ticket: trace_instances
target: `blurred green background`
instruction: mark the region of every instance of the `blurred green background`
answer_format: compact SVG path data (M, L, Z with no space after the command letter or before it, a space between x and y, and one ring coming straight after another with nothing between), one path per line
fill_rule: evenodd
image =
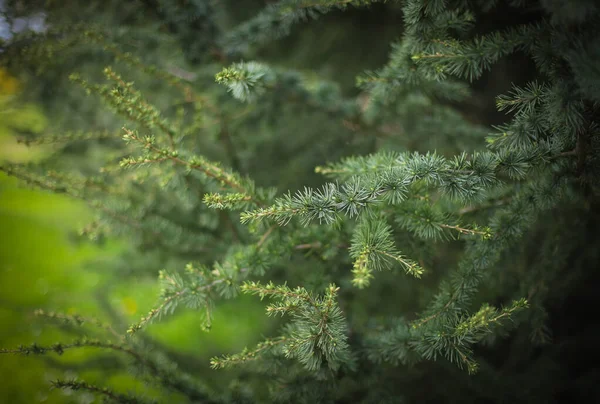
M124 240L111 240L103 244L77 242L73 235L93 217L84 203L63 196L26 188L16 180L0 173L0 348L11 348L36 342L41 345L72 341L78 337L61 326L32 315L36 309L94 317L114 325L115 318L121 319L116 331L124 333L128 324L136 321L155 304L159 291L155 276L115 278L115 273L101 270L129 248ZM92 383L109 384L122 391L149 392L114 362L110 372L85 371L86 363L101 360L112 361L99 349L68 350L63 354L32 357L0 355L0 401L4 403L63 402L85 402L86 396L79 394L69 398L69 391L49 390L51 380L78 376ZM212 330L208 333L202 330L194 312L187 311L148 327L148 337L154 345L166 346L207 364L210 357L223 352L235 352L258 341L268 322L260 302L250 296L225 302L216 309ZM17 142L16 131L42 132L49 122L36 105L17 103L14 96L19 92L19 81L0 70L0 161L36 161L49 153L42 147L28 147ZM94 401L92 396L87 396L88 402Z

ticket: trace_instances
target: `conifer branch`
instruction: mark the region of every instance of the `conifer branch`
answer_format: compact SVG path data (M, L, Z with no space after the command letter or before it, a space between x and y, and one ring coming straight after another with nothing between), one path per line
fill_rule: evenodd
M48 346L42 346L35 343L27 346L21 345L14 349L0 349L0 354L38 355L44 355L50 353L54 353L61 355L67 350L82 348L99 348L124 353L131 357L137 362L145 368L149 370L154 374L159 374L160 371L154 363L145 358L143 354L124 344L116 344L109 341L103 342L96 339L82 339L66 344L58 343Z
M85 382L74 380L62 380L58 379L51 382L52 388L61 389L69 389L74 391L78 391L82 390L105 396L113 402L127 404L138 404L149 403L151 402L134 396L117 393L110 389L105 387L99 387Z
M131 325L127 331L128 334L133 335L151 322L167 313L172 313L181 302L190 307L197 308L204 308L205 317L203 319L203 327L209 330L211 326L210 305L210 300L208 295L213 288L222 283L227 283L231 284L231 280L226 278L219 278L208 281L207 275L205 270L200 270L189 264L186 268L188 276L187 282L177 274L171 274L163 270L159 272L159 279L163 287L161 294L161 301L159 305L150 310L148 314L142 318L138 323Z
M342 364L351 362L349 347L347 340L347 327L343 316L336 302L336 298L339 288L332 284L327 288L324 296L314 296L302 287L291 289L285 285L276 286L271 282L263 286L258 282L245 282L240 289L244 292L258 295L261 299L267 296L279 299L281 301L267 306L268 315L287 314L292 315L292 321L286 329L287 333L275 340L270 340L258 346L257 351L245 351L238 356L224 358L215 360L215 366L224 366L240 362L252 352L262 352L276 344L283 343L282 352L287 358L296 358L309 370L317 370L325 361L330 369L337 370Z
M217 115L219 111L217 107L212 103L208 97L202 96L196 93L189 84L184 81L193 81L191 74L176 74L172 71L165 71L153 65L147 64L129 52L122 52L117 45L108 41L104 34L101 33L99 29L88 29L84 31L85 38L102 46L103 49L113 54L116 59L124 62L173 86L178 88L184 95L187 101L192 102L192 101L199 102Z
M516 312L528 307L528 303L526 299L521 299L513 302L511 306L498 310L488 304L484 304L476 313L460 321L456 327L454 333L458 336L464 337L468 334L472 334L477 336L480 339L482 335L491 331L490 327L499 323L503 318L508 318Z
M212 193L208 193L203 196L203 201L208 207L216 209L238 209L243 206L248 202L252 201L252 197L243 193L234 193L226 194Z
M266 339L265 341L261 342L252 350L245 349L240 353L232 355L224 355L220 357L213 357L210 361L211 368L216 369L223 369L259 359L265 353L286 342L286 336L282 336L271 339Z
M55 353L61 356L66 350L84 348L96 348L107 349L112 351L125 353L157 379L160 383L169 388L182 393L197 400L207 400L207 402L214 403L205 393L198 388L188 375L174 369L167 369L153 360L149 359L144 353L140 352L125 344L116 344L109 341L103 342L96 339L80 339L69 344L57 343L50 346L41 346L35 343L27 346L22 345L14 349L0 349L0 354L35 355L44 355L50 353Z
M488 226L481 227L476 224L469 226L458 225L458 220L448 213L437 207L429 201L429 197L415 198L406 201L393 210L384 210L384 212L395 216L396 222L403 228L410 231L418 237L424 239L442 239L455 238L455 235L478 236L485 240L491 238L491 231Z
M430 64L440 75L446 73L473 81L478 78L498 60L502 57L522 48L527 42L527 36L532 34L530 27L525 26L518 29L512 29L506 32L496 32L474 39L470 42L461 42L457 40L443 41L431 41L431 51L414 54L411 59L417 63Z
M223 48L230 53L244 53L251 44L260 44L276 38L288 35L295 24L308 19L315 19L320 15L335 9L343 10L349 5L363 6L380 1L381 0L280 0L263 8L259 14L230 31L223 40Z
M322 245L322 243L317 241L317 242L310 243L300 244L294 246L294 249L300 250L307 249L320 248Z
M469 346L480 341L485 335L491 333L493 326L499 325L503 319L509 319L517 312L529 306L524 298L513 302L511 306L498 310L485 303L478 312L468 317L464 317L454 326L454 330L450 332L443 331L432 334L425 333L423 340L414 340L412 344L418 352L426 357L435 359L437 355L443 355L452 362L458 362L459 367L466 367L469 373L476 373L478 369L478 365L473 356L472 351Z
M241 217L242 223L246 223L271 218L276 220L278 224L285 225L295 216L299 216L303 224L307 225L315 219L330 224L336 221L341 213L352 217L385 200L394 204L399 204L405 199L406 191L409 186L420 183L437 189L450 198L460 201L468 201L481 198L486 191L501 183L499 177L504 174L516 179L523 178L534 163L542 165L550 155L545 156L538 150L515 151L511 150L498 153L473 153L469 158L465 153L449 160L432 153L424 154L384 154L383 156L373 155L366 158L350 158L337 165L319 169L323 173L335 173L349 179L341 185L330 183L315 191L307 188L302 192L276 199L275 204L270 207L243 213Z
M450 296L450 297L444 305L440 310L424 318L420 319L413 323L412 327L416 329L441 316L450 308L452 304L454 304L457 299L459 295L457 291Z
M85 131L72 131L59 134L55 134L39 136L34 138L22 137L17 138L17 141L28 146L35 145L58 144L63 144L78 141L96 140L105 139L117 138L117 135L108 131L91 132Z
M368 134L372 131L379 135L386 135L370 125L361 118L358 104L355 99L347 99L342 96L339 86L335 83L322 80L309 80L300 73L292 71L279 71L259 62L240 62L232 65L224 69L215 76L217 83L225 85L233 97L243 102L251 102L259 100L267 92L278 97L283 97L290 103L298 103L307 106L316 111L325 111L330 115L341 118L342 124L354 131L363 131Z
M415 330L425 326L430 327L432 323L446 323L453 320L463 309L464 304L468 303L482 279L484 270L499 259L499 251L515 243L530 223L527 216L522 214L525 209L530 215L547 209L560 200L564 184L559 183L551 185L554 195L554 200L549 200L542 204L532 200L531 195L539 192L536 185L528 187L512 200L511 205L495 214L494 218L491 222L493 234L491 238L481 240L468 248L466 256L459 266L450 284L443 284L440 293L436 297L423 317L414 321L412 325ZM519 301L518 307L525 307L526 303Z
M141 124L149 130L159 129L168 138L172 151L174 147L174 138L176 135L171 125L166 119L162 117L160 112L143 98L140 92L133 87L133 83L127 83L108 66L104 71L105 76L117 85L112 89L107 86L91 85L84 80L77 74L72 74L69 78L83 87L89 93L97 93L117 112L132 121Z
M58 194L62 193L83 201L93 208L99 210L119 223L125 224L137 230L143 229L142 224L134 220L130 216L123 215L110 209L97 200L89 200L82 195L76 192L66 184L58 184L46 180L47 177L35 176L30 173L26 173L14 166L8 166L4 167L0 166L0 171L4 172L8 175L12 176L41 189L48 190ZM158 240L161 236L159 232L155 231L151 233Z
M274 73L265 65L255 62L249 62L247 63L238 63L224 69L215 76L216 82L227 86L233 97L241 101L248 102L252 101L265 92L268 87L272 85L275 79Z
M155 153L157 161L170 160L179 165L198 171L224 185L228 186L233 190L238 191L258 206L264 204L249 193L249 189L243 184L241 178L235 174L228 171L222 168L216 163L211 162L200 156L193 156L188 161L180 157L178 151L169 151L156 146L153 137L147 136L143 139L134 131L124 128L124 132L123 139L127 142L133 141L144 147L145 149ZM216 198L213 193L213 196L208 196L208 202L212 204L214 199L216 203ZM233 202L230 199L229 203Z
M397 262L403 267L406 273L418 278L420 278L424 271L416 262L405 258L398 252L394 245L392 237L391 228L381 220L374 219L371 221L363 221L358 227L353 237L350 252L351 257L355 260L352 272L353 276L352 283L357 287L362 288L368 286L372 277L372 272L376 270L389 269L391 266L391 262Z
M109 324L102 322L95 318L82 316L77 314L67 314L55 312L48 312L41 309L38 309L33 312L34 317L43 317L48 319L57 320L66 324L75 325L80 327L86 324L91 324L96 327L107 331L121 342L125 343L124 337L120 334Z
M275 228L275 226L271 226L261 237L259 241L258 241L256 245L259 250L264 243Z
M469 160L466 155L457 156L454 160L447 160L435 154L420 155L420 154L385 155L380 158L372 157L377 163L382 162L384 166L375 166L368 160L359 158L355 159L346 159L341 165L351 178L341 185L330 183L315 191L307 188L302 192L298 192L292 197L288 195L275 200L275 204L271 207L243 213L241 217L243 223L261 220L265 218L273 218L281 225L285 225L295 216L300 216L302 223L306 225L315 219L328 224L333 223L342 212L351 218L384 200L397 205L404 200L409 186L416 183L423 183L429 186L436 187L447 195L458 200L469 200L474 199L499 181L496 177L497 171L507 171L514 176L520 175L526 167L522 162L524 157L508 154L501 158L490 153L474 153ZM343 171L335 168L338 173Z
M440 224L440 227L455 230L460 233L462 234L471 235L480 235L484 237L488 237L489 239L490 235L489 231L483 231L475 229L470 229L462 227L456 225Z

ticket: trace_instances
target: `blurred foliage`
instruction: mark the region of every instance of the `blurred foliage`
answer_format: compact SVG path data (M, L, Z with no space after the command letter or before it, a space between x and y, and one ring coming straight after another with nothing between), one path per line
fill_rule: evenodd
M80 314L126 325L134 321L155 302L158 290L154 275L125 278L104 269L130 248L125 240L109 240L103 245L77 242L77 232L93 218L91 211L84 203L62 195L26 188L15 179L0 172L0 347L26 345L35 342L41 345L50 345L59 340L69 340L75 335L70 327L49 323L33 314L39 308L70 314ZM69 391L49 390L49 381L59 378L67 379L76 375L71 369L77 369L77 375L93 383L107 383L121 390L148 394L148 388L121 367L116 359L99 350L66 351L62 356L38 358L33 357L3 356L0 362L0 378L11 383L0 383L0 401L10 403L46 402L50 403L89 402L91 395L73 395ZM237 351L256 342L261 331L267 327L262 305L249 298L229 302L217 308L212 333L203 332L193 312L185 312L169 321L158 324L150 330L148 342L161 346L171 346L205 364L216 353ZM17 140L22 132L40 133L47 129L48 120L36 104L19 102L19 81L0 68L0 161L23 162L40 160L51 155L52 149L46 146L28 146ZM106 364L112 371L108 374L87 368L97 362ZM222 377L214 383L227 383Z

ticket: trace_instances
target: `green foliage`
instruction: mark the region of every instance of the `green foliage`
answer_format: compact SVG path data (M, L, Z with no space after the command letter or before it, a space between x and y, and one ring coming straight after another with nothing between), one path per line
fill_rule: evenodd
M293 27L304 20L317 18L318 16L333 10L343 10L350 6L362 6L377 2L381 0L282 0L271 3L254 17L243 23L225 35L222 46L229 52L235 53L247 51L249 45L265 43L279 37L288 35Z
M344 402L429 401L506 402L519 392L507 373L521 371L520 362L538 341L546 341L551 324L545 283L563 279L558 266L568 267L564 260L531 273L513 264L530 260L537 229L549 225L542 242L547 261L573 250L556 235L572 215L574 224L591 214L598 200L599 140L596 55L599 9L583 1L572 19L559 16L562 2L539 1L540 12L530 14L524 1L507 5L519 23L502 19L490 29L485 22L500 17L502 9L494 2L412 0L376 6L402 16L403 31L382 68L359 75L354 93L341 89L333 77L315 78L313 73L293 70L261 60L260 49L302 27L300 23L317 24L375 1L286 1L273 2L234 29L226 26L233 17L227 5L198 1L162 8L146 22L117 22L124 32L112 33L85 27L74 34L58 30L22 36L43 51L57 34L64 55L100 51L104 74L71 73L72 89L100 99L127 123L114 137L114 121L90 120L79 135L67 134L61 147L55 134L25 134L24 144L56 144L56 154L39 166L7 164L1 169L31 185L86 201L98 217L80 232L99 244L108 235L126 236L132 245L124 277L159 273L160 294L156 304L125 332L91 321L119 342L83 338L67 344L20 346L0 353L45 355L73 348L102 348L130 356L143 381L193 402ZM227 299L239 298L239 292L275 300L267 306L267 315L288 317L275 336L267 336L253 348L215 356L207 363L175 355L168 348L146 349L143 340L156 321L187 307L203 330L212 332L216 310ZM506 117L499 123L482 115L476 89L498 64L518 54L526 55L532 62L532 75L504 83L505 93L485 94ZM163 43L178 44L189 64L175 69L164 56L133 56L123 38L145 32L165 20L171 28ZM120 403L146 400L80 381L55 381L55 387L90 391ZM5 65L35 69L18 35L7 44L7 54L22 56ZM182 18L190 8L206 22L207 37L190 42L197 23ZM230 375L231 383L208 387L215 373ZM588 261L574 268L569 279L585 279ZM79 326L83 318L60 314L53 317ZM529 384L538 369L531 364L521 377ZM58 24L60 7L42 6ZM548 393L522 399L546 401ZM508 372L496 356L506 356ZM308 174L312 168L329 181ZM510 349L501 341L518 341ZM581 231L576 241L587 242ZM360 7L351 12L372 12Z
M107 388L101 388L87 383L74 380L56 380L51 382L52 388L61 389L68 389L74 391L88 391L100 395L102 395L113 402L119 403L134 404L150 402L150 401L143 400L136 397L123 394L116 393Z
M405 258L397 251L393 243L391 228L381 221L376 219L363 221L358 227L353 237L350 249L350 254L354 261L354 267L352 271L354 276L352 283L357 287L362 288L368 286L374 270L388 269L392 262L400 264L407 273L416 277L420 278L423 273L423 269L415 262Z
M262 94L269 82L273 80L271 71L265 66L255 62L235 64L223 70L216 75L216 82L227 86L233 97L242 101L251 101L256 97Z
M279 352L288 358L296 359L309 371L317 371L325 362L331 370L338 370L341 365L350 366L352 361L347 340L347 328L344 317L335 300L339 288L332 284L327 288L324 296L316 297L302 287L291 289L285 285L277 286L271 283L264 286L256 282L249 282L240 286L243 292L258 295L262 298L269 295L282 301L267 306L267 314L272 315L292 315L293 321L285 327L285 335L274 339L270 339L258 345L257 349L250 351L245 351L241 354L211 359L212 368L222 368L254 359L268 350L272 351L277 346Z

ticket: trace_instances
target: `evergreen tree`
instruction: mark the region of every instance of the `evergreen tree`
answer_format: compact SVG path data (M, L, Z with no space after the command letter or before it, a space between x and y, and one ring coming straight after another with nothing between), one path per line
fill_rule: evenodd
M7 23L40 12L45 18L45 30L16 33L2 45L2 65L32 82L28 96L45 98L48 113L57 113L56 134L22 134L25 144L55 144L54 156L38 166L7 164L1 170L28 184L85 201L97 212L97 219L81 231L93 241L124 235L136 247L123 256L120 276L156 271L162 289L156 305L126 330L78 315L39 311L37 315L74 326L91 323L97 330L81 332L81 338L49 346L31 345L2 349L1 353L46 355L74 349L102 348L129 357L138 377L164 392L176 392L181 402L545 402L596 399L597 372L583 365L569 375L568 350L580 343L585 355L592 355L591 334L565 304L585 297L596 277L600 138L600 7L592 0L487 1L445 0L407 0L400 2L333 0L279 0L241 10L234 2L193 1L181 2L146 1L93 3L85 8L75 2L7 2L4 12ZM181 306L193 309L208 332L216 305L241 293L268 299L267 316L280 317L279 328L254 347L213 357L209 363L189 363L165 349L146 347L143 331ZM280 54L321 26L343 27L372 15L387 16L396 36L384 66L328 64L302 69ZM79 380L55 380L52 387L92 392L112 402L147 402L161 398L136 396ZM511 87L492 95L500 115L487 113L485 103L501 64L522 63ZM373 27L358 28L362 50L382 47ZM228 386L207 383L208 367L232 377ZM359 70L354 89L342 81L351 69ZM112 121L97 99L123 120ZM575 324L581 334L568 339Z

